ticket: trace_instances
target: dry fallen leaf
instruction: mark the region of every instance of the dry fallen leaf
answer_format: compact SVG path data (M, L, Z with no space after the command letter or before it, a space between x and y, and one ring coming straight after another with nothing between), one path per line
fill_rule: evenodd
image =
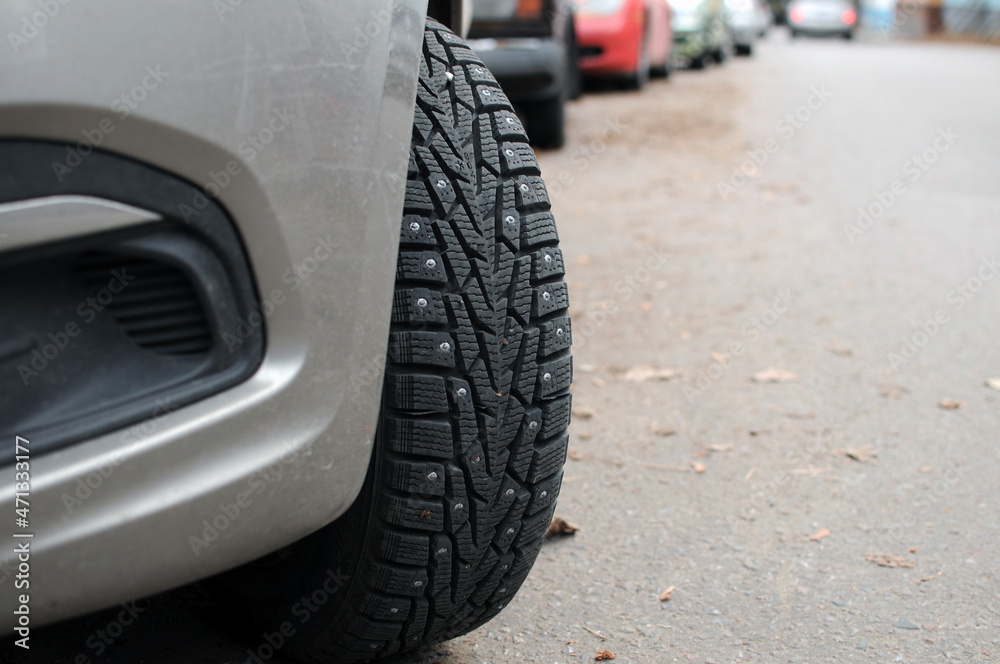
M704 446L695 454L695 458L704 458L709 457L716 452L726 452L734 449L734 445L728 444L721 445L717 444L713 445Z
M665 437L671 436L676 434L675 430L667 428L659 428L655 430L654 429L653 433L658 436Z
M601 650L596 653L595 657L595 661L603 661L614 660L616 656L611 651L605 650Z
M574 407L572 410L572 416L579 419L588 420L595 416L596 412L594 409L585 407Z
M667 589L660 595L659 600L663 602L670 600L672 595L675 589L675 586L671 586Z
M963 408L966 404L965 402L951 399L945 399L938 404L940 408L947 410L957 410Z
M569 448L567 455L569 459L576 461L584 459L584 455L576 448Z
M640 307L642 311L647 312L653 309L653 303L647 301L642 303L641 307Z
M702 463L695 461L691 461L691 465L695 472L701 474L705 473L707 471L707 467Z
M723 365L727 365L730 361L730 357L718 352L712 352L712 357L718 362Z
M859 462L866 462L877 458L877 453L866 447L862 447L858 448L854 448L846 450L843 452L847 457Z
M766 383L770 382L774 383L794 381L798 379L797 375L791 372L782 369L774 368L769 368L758 372L753 375L752 380L759 383Z
M909 389L903 386L894 384L884 384L880 386L880 395L884 398L897 399L901 399L905 396L910 393Z
M623 380L634 382L661 381L666 381L681 375L681 370L672 368L657 368L647 365L638 365L628 370L623 376Z
M991 378L986 380L986 385L991 388L995 390L1000 390L1000 378Z
M853 349L843 344L839 340L833 339L829 346L829 350L837 355L846 357L853 355Z
M898 568L914 568L915 564L900 556L882 553L870 553L865 555L865 560L883 567Z
M560 517L555 517L549 527L545 536L550 537L572 535L579 530L579 527L568 522Z
M827 528L824 528L809 537L809 541L818 541L830 535L831 531Z

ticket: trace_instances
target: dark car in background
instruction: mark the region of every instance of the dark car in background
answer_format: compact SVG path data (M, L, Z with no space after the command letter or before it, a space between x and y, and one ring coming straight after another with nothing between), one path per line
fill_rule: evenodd
M565 142L565 102L580 95L580 79L577 44L571 0L473 0L473 19L468 38L470 45L483 60L521 116L531 143L541 148L558 148Z

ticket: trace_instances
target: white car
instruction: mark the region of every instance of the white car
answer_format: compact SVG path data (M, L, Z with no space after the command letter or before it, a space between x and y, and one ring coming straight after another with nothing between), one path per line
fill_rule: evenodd
M732 37L736 55L748 56L752 55L754 42L765 35L771 24L773 19L772 13L764 0L725 0L724 15Z
M787 5L788 24L793 38L803 34L816 35L839 35L846 39L852 39L856 28L858 18L857 7L851 0L794 0Z

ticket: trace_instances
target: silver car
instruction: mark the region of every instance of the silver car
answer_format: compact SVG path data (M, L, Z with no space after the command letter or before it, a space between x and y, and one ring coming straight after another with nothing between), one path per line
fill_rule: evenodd
M735 54L742 56L751 56L756 40L766 35L772 21L771 11L763 0L725 0L725 6L724 13L727 24L732 35Z
M370 660L464 633L496 616L522 584L541 546L560 489L570 411L571 335L563 262L544 184L521 125L491 73L455 33L469 22L460 0L413 0L129 3L13 0L0 4L0 24L9 32L0 56L0 425L3 441L1 501L10 511L0 565L0 623L17 648L30 648L34 628L212 576L205 586L264 633L281 636L260 645L314 662Z
M846 39L853 39L858 19L857 6L852 0L791 0L787 6L787 16L792 38L805 34L841 36Z

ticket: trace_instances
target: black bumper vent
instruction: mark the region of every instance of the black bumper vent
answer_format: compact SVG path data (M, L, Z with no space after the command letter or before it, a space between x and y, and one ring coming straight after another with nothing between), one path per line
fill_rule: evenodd
M52 241L0 249L0 437L11 441L15 435L30 439L33 454L39 455L119 430L122 445L145 433L133 426L220 392L250 378L262 361L265 344L265 327L253 278L239 234L224 209L194 185L155 168L95 149L66 177L54 179L51 165L65 158L66 145L34 141L0 140L0 204L59 196L83 196L130 206L150 214L148 221L80 235L54 234ZM0 467L13 462L13 445L0 449ZM191 207L202 199L207 205Z
M212 346L212 335L204 308L190 279L179 269L168 264L104 252L81 255L77 265L77 272L95 298L111 287L109 281L122 290L112 298L106 307L120 325L127 336L140 346L164 355L192 355L208 353Z

